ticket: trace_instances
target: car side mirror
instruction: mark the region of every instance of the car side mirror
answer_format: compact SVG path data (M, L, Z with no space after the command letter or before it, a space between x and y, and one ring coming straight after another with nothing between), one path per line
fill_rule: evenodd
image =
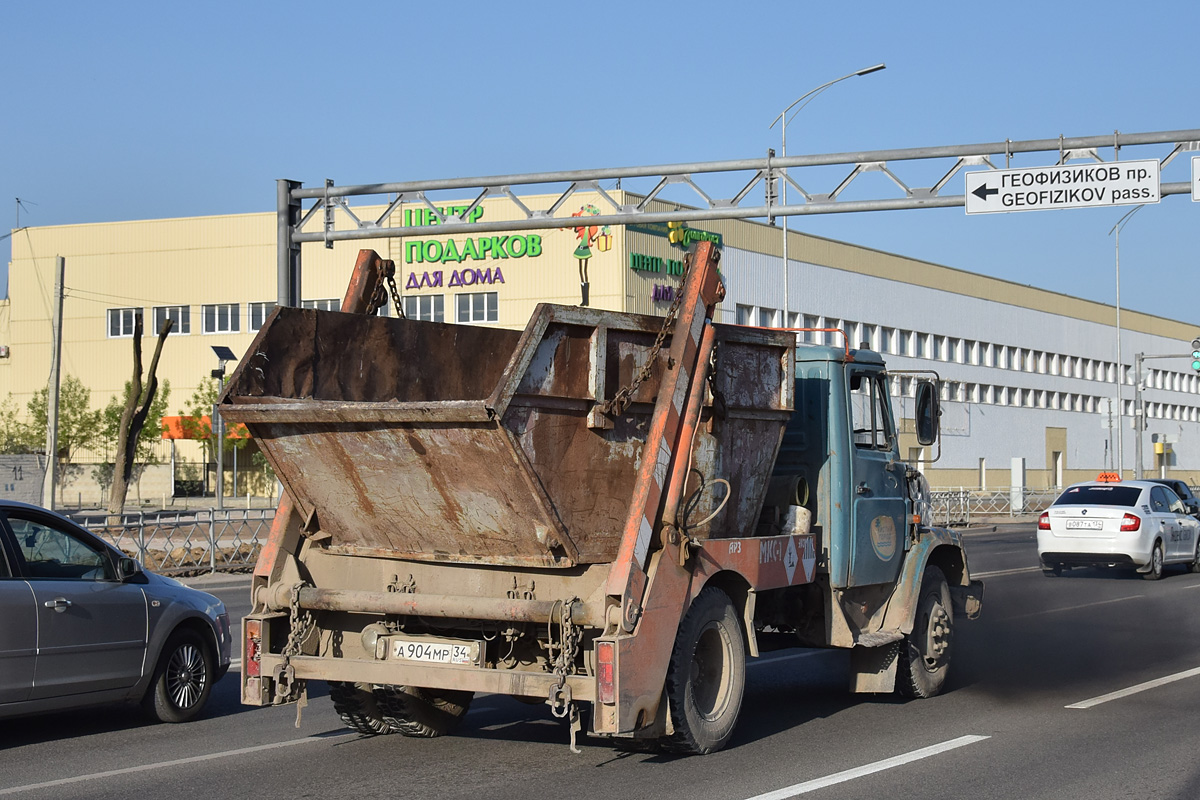
M136 559L129 557L120 557L117 567L119 580L123 582L142 574L142 568L140 564Z
M935 384L929 381L920 381L917 385L915 410L916 418L916 430L918 443L923 446L928 446L934 444L938 438L940 423L940 413L939 400Z

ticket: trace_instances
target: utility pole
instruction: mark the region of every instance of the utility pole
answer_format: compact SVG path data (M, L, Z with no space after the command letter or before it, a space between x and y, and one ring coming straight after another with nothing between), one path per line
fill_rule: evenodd
M56 261L56 269L52 318L53 335L52 339L51 370L48 384L46 449L47 463L42 494L42 505L50 510L54 508L54 491L57 479L58 424L58 410L60 386L62 329L63 289L65 269L65 257L57 256Z

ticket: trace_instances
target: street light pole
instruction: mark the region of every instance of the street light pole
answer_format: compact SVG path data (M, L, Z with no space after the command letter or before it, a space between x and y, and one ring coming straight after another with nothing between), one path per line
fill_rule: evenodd
M1123 477L1123 369L1121 349L1121 322L1119 241L1120 230L1136 212L1144 208L1146 204L1140 204L1122 216L1109 232L1109 235L1114 235L1115 249L1116 284L1116 314L1115 318L1116 334L1116 374L1118 410L1117 419L1117 474ZM1140 457L1135 474L1140 473Z
M808 100L809 102L826 89L834 84L852 77L865 75L886 69L884 62L879 64L856 71L827 82L809 91L788 106L774 119L769 128L773 128L776 122L781 122L781 157L786 157L786 127L789 120L786 114L803 101ZM782 260L783 264L783 282L782 327L790 327L788 317L790 305L789 280L790 266L788 252L788 219L785 215L783 222ZM787 181L786 167L782 169L783 178L780 198L782 205L787 206ZM799 113L807 103L806 101L792 116Z

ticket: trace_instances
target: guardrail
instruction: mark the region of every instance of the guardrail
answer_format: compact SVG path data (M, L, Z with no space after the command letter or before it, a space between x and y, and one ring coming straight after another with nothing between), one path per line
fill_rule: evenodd
M1043 512L1061 493L1062 489L1019 489L1003 488L994 490L969 490L965 489L932 491L930 495L933 522L948 526L969 524L975 519L986 516L1014 516Z
M82 525L129 555L138 558L147 569L166 574L241 569L253 566L270 529L275 513L275 509L213 509L162 514L122 514L117 524L109 517L82 520Z

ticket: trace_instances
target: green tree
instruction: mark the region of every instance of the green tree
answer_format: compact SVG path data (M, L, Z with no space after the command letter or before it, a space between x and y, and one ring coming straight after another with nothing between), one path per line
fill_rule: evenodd
M44 446L45 433L44 429L39 436L32 425L23 419L15 401L10 393L0 405L0 454L27 454L35 452ZM42 443L36 442L39 437Z
M162 428L161 419L169 413L168 404L171 390L169 380L164 380L151 405L146 424L138 436L132 474L133 483L138 483L147 466L160 463L159 450L155 445L161 440ZM120 423L125 404L120 397L113 396L103 410L103 433L107 453L117 446ZM114 463L110 461L96 467L91 475L102 488L102 492L107 492L113 480ZM126 381L121 397L127 398L132 389L132 382Z
M168 405L171 389L169 380L164 380L151 406L146 425L142 430L137 441L136 459L140 464L155 464L159 462L155 444L160 441L162 432L161 419L168 414ZM132 387L131 382L126 381L121 397L113 396L103 411L103 433L107 447L114 447L118 436L120 420L124 405L122 397L127 397Z
M173 321L169 319L163 321L145 383L143 378L141 340L143 331L142 321L138 316L135 323L132 341L133 355L132 379L126 383L121 411L116 428L117 438L113 472L109 495L108 508L110 515L117 515L123 510L129 482L133 477L139 451L142 446L142 434L148 431L152 434L155 428L160 426L159 419L151 416L154 402L159 397L156 371L164 344L173 326ZM142 470L138 470L138 479Z
M57 460L58 464L60 503L66 486L82 472L82 468L71 463L73 457L79 451L102 443L103 413L101 409L91 409L91 391L74 375L65 375L60 386L58 410ZM48 388L41 388L26 404L32 436L44 442L48 424ZM44 450L44 444L38 444L35 449Z

